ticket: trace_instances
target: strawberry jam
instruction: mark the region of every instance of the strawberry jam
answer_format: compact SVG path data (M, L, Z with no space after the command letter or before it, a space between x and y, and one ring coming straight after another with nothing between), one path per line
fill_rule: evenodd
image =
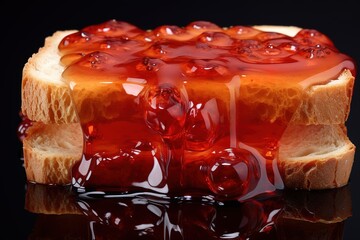
M344 69L348 69L354 73L354 62L347 56L340 53L326 36L315 30L301 30L293 36L272 32L266 32L250 27L238 26L223 28L208 22L194 22L185 27L162 26L150 31L145 31L127 23L113 20L99 25L90 26L65 37L59 45L61 61L65 68L63 79L69 85L84 134L83 159L73 168L73 186L85 191L126 192L150 191L172 196L199 195L211 195L220 199L245 199L284 187L277 166L277 159L280 139L301 102L304 90L313 85L326 83L337 78Z

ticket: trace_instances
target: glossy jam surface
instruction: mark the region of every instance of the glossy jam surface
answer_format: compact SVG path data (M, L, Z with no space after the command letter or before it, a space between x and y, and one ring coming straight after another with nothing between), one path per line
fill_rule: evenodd
M253 196L283 188L282 182L277 166L279 141L301 101L301 96L305 88L315 84L322 84L336 78L345 68L354 71L354 65L350 58L338 52L331 41L324 35L314 30L302 30L293 37L278 33L261 31L250 27L237 26L224 29L208 22L194 22L185 27L162 26L152 31L145 31L127 23L114 21L88 27L65 37L58 46L62 55L61 62L66 68L62 76L69 85L84 134L84 152L82 160L73 170L73 185L81 189L113 192L151 191L175 196L194 195L212 195L221 199L247 199Z

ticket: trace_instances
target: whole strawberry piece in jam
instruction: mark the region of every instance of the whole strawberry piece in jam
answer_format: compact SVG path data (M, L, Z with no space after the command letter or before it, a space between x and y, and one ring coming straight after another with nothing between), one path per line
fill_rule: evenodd
M149 87L144 96L144 107L145 111L144 115L145 121L148 126L149 127L163 136L171 136L179 134L182 130L185 123L187 107L183 96L177 88L171 85L167 84L161 84L161 85Z
M208 186L212 192L220 196L227 197L243 196L250 191L256 185L260 178L260 168L259 163L255 156L249 151L242 149L229 148L213 154L215 155L210 166L209 167L207 179Z

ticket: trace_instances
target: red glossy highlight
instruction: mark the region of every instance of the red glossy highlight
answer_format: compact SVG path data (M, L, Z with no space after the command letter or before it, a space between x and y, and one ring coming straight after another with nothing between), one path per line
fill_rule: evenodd
M20 141L24 141L23 140L27 135L27 131L32 125L32 121L26 117L26 116L21 113L19 114L22 121L20 123L18 127L17 134L18 137Z

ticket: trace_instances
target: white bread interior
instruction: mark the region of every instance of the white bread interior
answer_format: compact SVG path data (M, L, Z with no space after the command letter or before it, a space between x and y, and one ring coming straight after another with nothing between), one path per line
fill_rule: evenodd
M286 130L280 140L279 159L279 168L286 187L294 189L324 189L340 187L346 185L348 182L353 163L355 151L355 147L347 137L346 130L343 125L336 125L290 125Z
M75 31L60 31L53 34L53 36L46 38L44 47L39 49L39 52L33 55L24 66L22 84L22 113L32 120L47 123L66 123L77 122L77 118L68 87L61 79L62 72L64 71L64 66L60 64L60 56L58 50L58 45L63 37Z
M354 157L355 147L347 137L344 124L348 116L354 79L349 70L345 70L338 78L325 84L312 86L305 91L303 100L290 125L281 140L279 159L279 167L286 186L290 188L319 189L340 187L347 184L351 170ZM30 119L37 122L28 132L28 136L24 139L24 152L25 168L28 180L46 184L69 184L71 176L70 170L74 163L80 160L82 148L82 134L71 99L68 87L60 78L64 68L59 62L60 56L57 47L62 38L74 31L60 31L45 40L45 46L32 56L26 64L23 71L22 94L22 112ZM262 30L277 31L292 36L301 29L296 27L270 26L256 26Z
M83 142L81 128L78 123L68 124L46 124L34 122L32 127L28 129L27 137L23 141L24 165L28 181L46 184L52 184L65 185L70 183L72 166L81 159Z

